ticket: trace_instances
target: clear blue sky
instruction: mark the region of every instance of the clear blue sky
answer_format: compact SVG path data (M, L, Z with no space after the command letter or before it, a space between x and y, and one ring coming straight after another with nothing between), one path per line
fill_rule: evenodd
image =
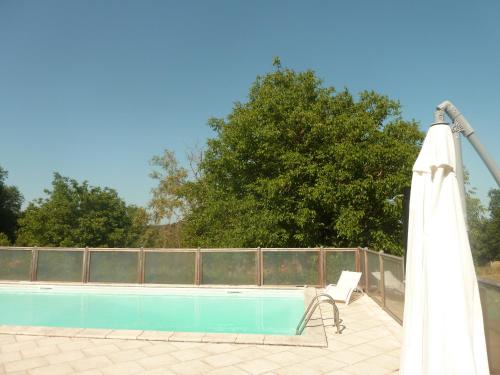
M248 89L256 76L271 71L273 56L280 56L283 65L297 70L314 69L324 82L339 89L346 87L354 93L368 88L402 101L404 118L417 120L425 130L432 120L434 107L444 99L452 100L470 121L477 134L500 165L500 1L450 1L446 2L398 1L124 1L95 0L75 1L0 1L0 165L9 171L8 183L18 186L27 201L43 196L43 189L50 187L53 171L80 180L87 180L93 185L113 187L129 203L144 205L150 197L149 158L167 148L174 150L183 162L186 150L203 144L212 133L205 123L210 116L227 116L236 100L245 100ZM495 182L469 145L464 144L465 162L483 199Z

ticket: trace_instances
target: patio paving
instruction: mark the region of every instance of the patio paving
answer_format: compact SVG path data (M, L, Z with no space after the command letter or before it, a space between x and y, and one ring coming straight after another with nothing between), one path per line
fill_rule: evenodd
M217 336L213 334L197 334L195 342L188 342L195 335L185 335L186 341L174 341L171 334L163 337L142 335L140 331L110 331L101 339L102 332L82 333L77 331L70 337L46 337L47 332L33 329L28 334L9 333L0 333L0 374L56 375L73 374L97 375L158 374L211 374L215 375L262 374L292 374L381 375L398 373L402 328L373 301L365 294L347 306L339 304L340 316L346 328L339 336L332 325L333 316L331 307L325 304L321 308L326 333L327 347L309 347L285 345L260 344L264 340L258 335L251 336L233 335L232 343L215 343Z

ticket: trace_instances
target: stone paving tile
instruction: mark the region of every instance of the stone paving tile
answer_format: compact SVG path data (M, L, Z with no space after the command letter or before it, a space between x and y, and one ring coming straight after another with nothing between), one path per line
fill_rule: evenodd
M372 364L385 368L392 371L393 372L399 369L399 358L395 358L389 355L384 354L380 354L382 355L375 356L366 360L365 363Z
M180 350L170 353L170 354L180 361L188 361L208 356L208 355L209 354L202 350L194 348L189 348Z
M243 360L252 360L254 359L263 357L269 354L270 354L266 349L268 348L266 347L258 346L260 347L252 346L242 346L236 350L231 353L236 356L237 356Z
M118 340L113 344L116 346L120 349L122 350L137 349L141 349L139 348L150 346L150 342L143 340L133 340L127 339L125 340Z
M38 346L41 347L57 345L65 345L72 342L72 339L68 337L50 337L38 336L35 341Z
M24 359L7 363L4 366L6 373L12 372L29 370L31 369L48 365L48 361L43 358L33 358L29 359Z
M140 350L151 356L168 353L174 351L178 350L178 348L173 345L171 344L173 343L163 342L157 342L153 343L149 343L149 345L140 348Z
M0 353L0 364L4 364L22 359L22 357L19 351L12 351L14 352Z
M63 375L75 373L72 367L66 364L58 364L56 365L52 365L41 367L36 368L30 371L29 372L30 375Z
M366 353L371 353L373 356L385 353L389 350L378 346L371 345L368 343L364 343L364 344L353 346L350 349L350 350L361 353L361 354Z
M325 356L325 358L343 362L349 364L349 365L363 361L374 356L370 353L361 353L345 349L346 350L341 350L329 355Z
M5 344L16 342L16 336L15 336L11 334L0 334L0 345Z
M351 372L349 372L343 369L339 369L341 370L335 370L331 372L326 373L323 375L353 375L353 373ZM367 375L369 375L368 373Z
M32 348L34 349L21 350L21 354L23 358L27 358L42 357L60 352L56 346L52 345L53 346L47 346Z
M34 349L38 346L36 344L33 340L28 342L18 342L2 345L0 347L0 353L18 352L18 351Z
M172 371L167 367L164 367L160 368L151 370L147 370L142 373L142 375L178 375Z
M170 369L174 372L180 375L184 375L205 374L213 370L213 367L199 360L193 360L187 362L179 363L171 366Z
M56 354L45 356L45 357L50 364L56 364L68 362L80 359L85 357L85 355L82 351L78 350L74 350L72 351L60 352Z
M263 373L267 371L272 371L281 367L277 364L269 360L262 358L252 360L243 362L237 365L238 367L251 374L259 374Z
M345 367L346 363L339 360L334 360L330 358L327 358L323 356L322 356L302 362L302 365L306 366L307 368L311 368L317 370L321 372L326 372L336 370Z
M229 366L237 363L242 362L242 359L236 355L233 354L229 352L230 353L222 353L208 356L204 358L203 357L203 361L216 368L221 367Z
M164 353L159 355L153 356L148 356L137 361L137 363L143 367L145 369L155 369L164 366L174 364L178 362L178 360L169 354Z
M201 346L205 352L214 354L230 352L238 349L241 346L227 343L219 343L217 344L209 344Z
M108 344L104 343L100 345L93 344L95 345L93 345L82 349L82 352L89 356L102 355L106 355L112 353L119 352L120 350L118 347L113 344Z
M67 343L57 344L58 347L61 351L62 352L78 350L91 347L95 344L89 340L75 339L70 339Z
M216 369L206 374L210 375L248 375L248 373L234 366L226 366L228 367L224 367Z
M112 361L102 354L101 356L87 357L76 361L72 361L70 364L75 370L79 371L88 370L99 369L106 366L113 365Z
M296 365L292 365L286 366L277 370L275 370L275 373L281 375L320 375L324 373L316 369L311 368L301 364L294 364Z
M346 371L355 375L383 375L390 374L394 371L375 365L364 362L361 362L344 368L342 369Z
M115 363L126 361L130 361L137 360L147 357L147 354L142 351L138 349L130 349L128 350L121 350L117 352L106 355L106 357Z
M108 375L128 375L141 373L145 370L140 365L133 361L129 361L127 362L123 362L109 366L101 368L100 370L103 374Z
M303 361L303 359L299 354L290 352L291 351L284 351L276 353L269 355L263 358L270 360L283 366L286 366L295 364Z
M178 341L180 342L170 342L170 344L179 349L198 348L204 347L212 344L204 344L197 342L182 342Z
M100 371L95 369L94 370L80 371L77 372L78 375L102 375L104 374Z

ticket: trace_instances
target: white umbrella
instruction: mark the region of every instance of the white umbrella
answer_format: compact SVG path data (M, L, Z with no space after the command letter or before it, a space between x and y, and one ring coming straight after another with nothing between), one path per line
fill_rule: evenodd
M446 124L436 124L429 129L420 153L414 165L411 191L406 276L404 320L403 327L404 332L400 366L400 375L489 375L487 356L479 291L466 230L461 198L455 172L455 148L450 127Z

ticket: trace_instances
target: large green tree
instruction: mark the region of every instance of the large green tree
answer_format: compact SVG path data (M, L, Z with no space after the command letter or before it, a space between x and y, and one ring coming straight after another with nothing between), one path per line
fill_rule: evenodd
M298 72L282 68L276 60L275 71L257 78L251 88L246 102L238 102L226 119L210 119L209 124L215 132L215 137L209 140L199 168L199 179L185 183L182 193L187 205L187 213L183 219L185 244L197 246L347 246L368 246L394 253L401 252L401 194L404 187L410 185L411 169L424 136L414 121L405 121L401 116L399 103L375 92L363 92L356 98L347 90L337 92L331 87L324 87L313 71Z
M127 205L113 189L90 186L87 182L80 183L74 180L55 173L51 190L46 190L47 197L39 199L29 204L19 221L20 227L18 233L17 243L21 245L33 246L94 247L111 247L140 246L141 239L147 226L148 217L143 208Z
M17 221L20 214L23 198L17 187L6 185L5 181L8 175L7 171L0 167L0 244L3 245L8 244L14 241L17 228Z

